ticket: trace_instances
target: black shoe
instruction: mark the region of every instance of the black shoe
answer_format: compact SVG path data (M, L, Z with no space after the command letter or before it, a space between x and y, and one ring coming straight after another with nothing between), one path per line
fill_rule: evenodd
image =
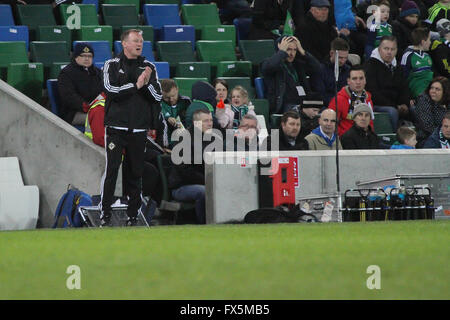
M104 214L102 213L100 220L100 226L101 228L106 227L111 227L111 215Z
M135 226L137 225L137 218L135 217L129 217L128 220L127 220L125 225L128 227Z

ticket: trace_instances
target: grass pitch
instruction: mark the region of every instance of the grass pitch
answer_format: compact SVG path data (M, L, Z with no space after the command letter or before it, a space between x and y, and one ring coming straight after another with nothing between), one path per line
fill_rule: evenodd
M306 224L181 226L138 228L44 230L0 232L0 299L236 299L450 299L450 275L448 267L450 260L450 221L405 221L393 222ZM79 265L81 289L68 290L66 283L71 274L65 272L70 265ZM381 289L369 290L365 284L372 274L366 271L371 265L379 265Z

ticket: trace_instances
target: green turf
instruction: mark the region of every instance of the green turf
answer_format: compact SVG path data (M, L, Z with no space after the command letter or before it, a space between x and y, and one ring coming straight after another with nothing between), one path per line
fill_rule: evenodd
M246 225L180 226L141 228L47 230L0 232L0 299L450 299L450 278L449 221L390 222L312 224ZM369 265L378 265L381 269L381 290L369 290L366 286L367 275L366 270ZM81 270L81 290L69 290L66 286L67 275L66 270L69 265L78 265Z

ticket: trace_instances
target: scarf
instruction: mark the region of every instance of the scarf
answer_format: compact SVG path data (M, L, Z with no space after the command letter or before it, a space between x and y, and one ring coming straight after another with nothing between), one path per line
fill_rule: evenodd
M332 147L333 144L336 139L336 136L334 132L331 139L328 136L324 134L320 126L319 126L313 130L312 129L312 133L313 133L323 138L329 147Z
M442 132L442 128L439 132L439 139L441 146L442 149L450 149L450 143L449 139L445 138Z

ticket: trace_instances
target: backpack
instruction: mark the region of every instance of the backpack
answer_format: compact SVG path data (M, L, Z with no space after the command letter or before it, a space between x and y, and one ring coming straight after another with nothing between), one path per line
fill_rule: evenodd
M318 222L318 220L313 214L307 213L300 209L297 204L295 207L291 209L281 206L273 208L262 208L250 211L245 215L244 219L244 223L287 223L310 222Z
M84 192L77 189L69 184L66 192L61 198L59 202L55 213L54 220L53 228L81 227L82 227L83 223L82 217L80 216L79 209L80 206L92 206L92 200L91 196Z

